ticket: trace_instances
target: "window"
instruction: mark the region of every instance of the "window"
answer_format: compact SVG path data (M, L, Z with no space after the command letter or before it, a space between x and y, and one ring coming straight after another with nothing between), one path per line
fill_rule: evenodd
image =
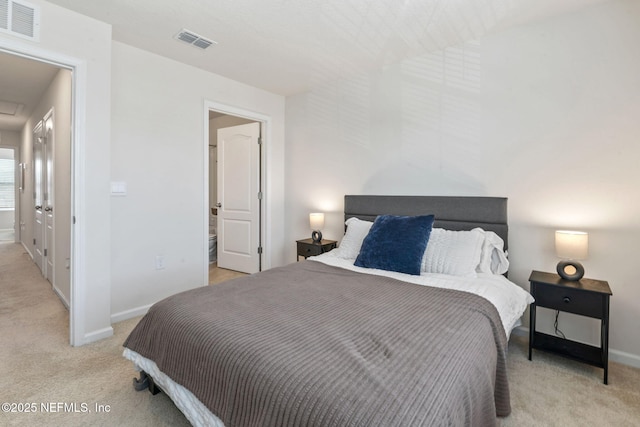
M15 164L13 159L0 159L0 209L15 209Z

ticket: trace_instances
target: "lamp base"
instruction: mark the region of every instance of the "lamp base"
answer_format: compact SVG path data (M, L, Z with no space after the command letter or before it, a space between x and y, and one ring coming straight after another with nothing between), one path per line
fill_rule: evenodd
M584 268L580 262L569 260L562 260L557 265L557 272L562 279L570 281L577 281L581 279L584 275Z
M311 236L314 243L320 243L322 239L322 233L319 231L313 231Z

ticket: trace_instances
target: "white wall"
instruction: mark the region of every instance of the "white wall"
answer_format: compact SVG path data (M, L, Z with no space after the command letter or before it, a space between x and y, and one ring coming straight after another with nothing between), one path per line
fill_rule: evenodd
M17 201L20 211L19 219L20 241L33 260L34 248L33 242L34 236L34 218L32 214L34 210L33 159L33 141L32 130L25 125L20 134L20 161L24 166L24 174L23 189L19 192Z
M551 18L491 35L473 43L405 61L383 70L327 85L311 92L287 98L287 122L286 181L287 259L295 259L295 240L308 235L308 212L327 211L325 237L337 239L342 236L343 194L503 195L509 198L511 279L527 289L530 270L554 271L557 260L553 252L553 231L559 227L590 231L590 258L584 262L587 277L608 280L614 293L611 302L611 358L640 366L640 340L636 329L640 322L640 293L636 269L640 236L640 142L640 57L637 53L640 36L640 3L632 1L606 2L572 14ZM598 343L600 327L595 320L560 314L560 328L574 340ZM552 328L551 313L540 314L539 328L548 331Z
M4 210L0 210L0 230L7 230L14 229L15 214L15 210L11 209L12 210L6 210L2 209Z
M112 318L117 321L144 311L151 304L176 292L204 285L204 273L208 264L208 252L205 246L208 200L204 192L208 176L204 169L206 152L204 109L206 100L243 108L272 118L272 127L266 142L268 172L266 194L268 206L266 224L271 234L265 250L269 252L271 265L276 266L283 262L284 240L283 204L284 98L114 41L112 76L112 121L111 170L112 180L126 182L128 194L123 197L111 197L111 223L112 237L111 260L112 281L111 296ZM155 270L155 258L158 254L165 257L165 269Z
M20 144L20 139L19 141L20 136L18 132L5 130L0 129L0 146L5 147L9 147L18 148Z
M111 246L109 185L110 169L110 118L111 26L41 0L30 0L30 3L41 7L40 42L33 42L0 33L0 49L17 52L77 66L75 75L81 109L77 118L75 153L79 177L75 191L75 208L77 239L76 243L75 288L73 292L77 297L78 310L73 318L77 325L73 339L74 344L79 345L112 334L110 319Z

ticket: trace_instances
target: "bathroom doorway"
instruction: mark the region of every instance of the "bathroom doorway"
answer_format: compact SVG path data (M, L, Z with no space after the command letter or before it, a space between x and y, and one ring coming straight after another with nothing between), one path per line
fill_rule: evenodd
M237 275L254 273L260 270L260 233L261 159L259 141L261 123L255 120L229 114L209 109L209 123L208 162L209 166L208 223L208 239L209 283L217 283L223 278L231 278ZM228 166L233 163L232 167L225 168L225 158ZM254 218L253 223L247 219Z

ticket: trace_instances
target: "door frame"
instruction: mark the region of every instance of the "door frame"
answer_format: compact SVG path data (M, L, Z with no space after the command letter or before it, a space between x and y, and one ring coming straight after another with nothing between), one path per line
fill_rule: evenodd
M85 305L86 267L85 246L83 237L86 233L84 221L76 221L77 217L83 218L87 206L80 196L84 193L85 183L85 172L84 165L86 137L85 125L86 121L87 61L25 43L2 40L0 44L0 52L50 64L62 68L70 70L72 74L71 85L71 169L71 213L70 258L70 290L69 313L69 341L71 346L78 346L86 343L85 330Z
M270 150L270 144L272 129L272 120L270 116L216 101L205 100L203 116L204 127L203 150L203 161L204 179L203 198L204 204L202 226L204 267L203 272L203 283L205 287L209 284L208 240L209 218L209 111L213 111L252 120L260 123L261 131L262 147L260 155L260 177L262 196L262 202L260 206L259 240L263 249L261 259L261 270L269 269L271 265L271 227L266 226L270 224L271 200L269 192L268 171L269 166L268 161Z
M47 112L42 119L45 138L46 143L44 157L45 161L48 161L48 155L51 154L51 172L47 163L46 168L46 184L45 193L47 196L48 207L54 204L56 195L55 188L55 173L56 169L55 160L55 152L56 148L55 139L55 107L52 106ZM47 213L46 208L43 203L44 228L43 230L44 240L46 244L47 255L45 256L46 268L46 274L45 278L50 282L55 292L59 295L65 306L69 308L66 300L62 295L55 283L55 244L56 240L55 217L55 213ZM52 215L52 222L51 241L47 238L48 232L49 215ZM47 123L50 119L52 123L51 138L47 135ZM50 266L49 256L52 261ZM49 270L51 266L51 273Z

